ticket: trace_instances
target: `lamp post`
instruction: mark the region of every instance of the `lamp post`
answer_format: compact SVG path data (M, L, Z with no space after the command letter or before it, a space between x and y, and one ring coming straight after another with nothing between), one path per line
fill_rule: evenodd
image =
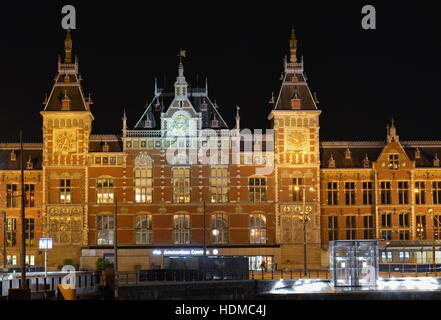
M303 236L304 258L304 275L307 276L307 232L306 234L307 229L306 229L308 222L312 219L309 215L312 210L312 206L306 206L306 191L307 187L312 193L314 190L314 188L305 186L306 185L301 185L303 186L295 186L293 190L298 191L302 188L302 206L299 217L298 217L301 221L303 225Z
M432 219L432 227L433 231L432 238L432 258L433 272L436 272L436 265L435 258L436 260L435 247L435 220L434 216L433 209L429 209L428 211L431 215Z

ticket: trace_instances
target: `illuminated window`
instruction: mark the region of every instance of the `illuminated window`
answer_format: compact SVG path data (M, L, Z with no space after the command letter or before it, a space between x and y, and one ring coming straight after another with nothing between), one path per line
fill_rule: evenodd
M229 198L229 172L228 167L225 166L221 167L211 167L210 171L211 173L210 182L211 202L228 202Z
M262 214L251 214L250 217L250 243L266 243L267 241L266 230L266 217Z
M17 265L17 256L15 255L7 255L7 260L6 258L7 262L6 261L7 265L11 265L13 266Z
M373 204L373 186L372 182L364 182L362 183L363 201L363 205L369 205Z
M6 197L7 203L7 207L12 207L14 208L19 206L18 203L19 203L18 199L19 195L18 190L18 185L16 184L7 184L6 186L7 192Z
M172 169L173 181L173 194L175 203L189 203L191 199L191 180L190 167L175 167Z
M227 217L222 214L215 214L211 216L211 239L212 243L217 243L215 244L224 243L228 243L228 221Z
M303 191L301 187L303 186L303 179L301 178L293 178L292 181L292 201L295 202L299 202L303 201Z
M338 183L336 182L328 182L327 187L327 193L328 205L338 205Z
M72 196L71 191L71 179L60 179L59 182L59 202L62 203L68 204L71 203L72 199L71 196Z
M433 204L441 204L441 181L433 181L432 184L432 188Z
M381 204L385 205L387 204L391 204L391 182L389 181L381 181L380 184L380 192Z
M381 258L382 262L386 262L388 263L392 262L392 252L382 252L381 254Z
M105 215L103 216L97 216L97 244L100 245L113 245L114 239L114 216Z
M174 240L175 244L190 244L190 215L175 215L173 221L174 236Z
M399 155L397 154L389 154L389 168L392 169L399 169Z
M25 206L28 207L34 207L35 205L35 185L33 184L25 184Z
M140 216L136 217L136 222L135 226L136 232L136 244L151 244L152 242L152 216L150 215L146 215L144 216Z
M410 254L411 253L407 252L400 251L399 254L400 262L403 263L408 263L410 260Z
M6 232L7 240L6 238L7 244L7 246L14 246L18 243L16 242L17 238L17 219L15 218L7 218L7 225Z
M25 264L29 266L35 266L35 256L33 255L26 255L25 258Z
M35 219L25 219L25 233L26 245L29 246L33 246L35 243Z
M98 179L97 180L97 203L113 203L114 201L114 179L112 178L100 178Z
M398 196L399 204L409 204L409 182L407 181L399 181L398 184Z
M153 170L150 166L150 168L135 168L135 203L151 203L153 194Z
M354 205L355 203L355 182L345 182L345 191L344 189L345 195L345 205Z
M426 204L426 183L423 181L418 181L416 182L415 183L415 202L417 205Z
M267 201L266 192L266 178L259 178L255 177L253 178L249 178L249 201L252 202L263 202Z

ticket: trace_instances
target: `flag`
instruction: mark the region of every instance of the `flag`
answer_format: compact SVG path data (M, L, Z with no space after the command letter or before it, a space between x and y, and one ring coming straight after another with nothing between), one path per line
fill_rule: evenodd
M186 57L186 50L180 49L179 56L182 57Z

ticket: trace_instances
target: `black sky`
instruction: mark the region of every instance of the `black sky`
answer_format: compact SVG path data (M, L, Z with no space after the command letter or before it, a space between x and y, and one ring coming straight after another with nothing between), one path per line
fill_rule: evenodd
M27 141L41 141L41 109L45 94L50 92L57 66L57 56L63 53L64 32L61 28L61 7L70 3L77 8L77 30L73 31L74 52L78 54L85 93L92 93L94 118L93 133L120 133L123 108L127 111L130 125L134 125L142 113L147 100L152 98L155 76L162 87L165 75L167 85L172 85L177 74L178 48L186 48L188 57L184 61L186 80L194 87L198 76L200 86L208 76L210 97L216 101L225 120L233 126L236 105L241 106L242 128L268 128L269 101L272 90L276 93L279 87L283 56L288 53L288 42L291 24L296 27L300 54L304 54L305 68L311 90L317 92L323 112L321 118L321 140L385 140L385 125L391 117L395 117L401 139L441 139L439 112L440 61L441 57L438 8L429 3L377 2L340 1L335 3L311 1L292 1L288 4L268 1L261 5L256 2L243 3L223 2L176 2L128 1L115 2L95 1L62 1L3 4L0 10L0 142L17 140L18 132L22 127ZM361 28L361 9L364 4L374 4L377 10L377 30L366 31Z

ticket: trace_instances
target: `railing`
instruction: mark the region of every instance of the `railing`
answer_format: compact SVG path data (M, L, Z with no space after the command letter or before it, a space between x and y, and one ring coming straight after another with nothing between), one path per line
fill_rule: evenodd
M59 275L50 275L46 278L42 275L28 276L26 280L27 282L27 287L31 289L31 292L57 291L58 284L62 284L62 280L67 274L61 274ZM75 288L90 288L103 283L103 278L99 274L91 273L76 273L75 278ZM15 274L3 274L0 278L0 296L7 295L9 290L10 289L21 288L21 278L13 276Z
M432 264L398 263L390 263L386 264L380 264L379 270L380 276L385 278L400 277L426 277L441 276L441 265L439 264L435 265L435 268Z
M129 137L161 137L161 130L127 130L126 132L126 136Z

